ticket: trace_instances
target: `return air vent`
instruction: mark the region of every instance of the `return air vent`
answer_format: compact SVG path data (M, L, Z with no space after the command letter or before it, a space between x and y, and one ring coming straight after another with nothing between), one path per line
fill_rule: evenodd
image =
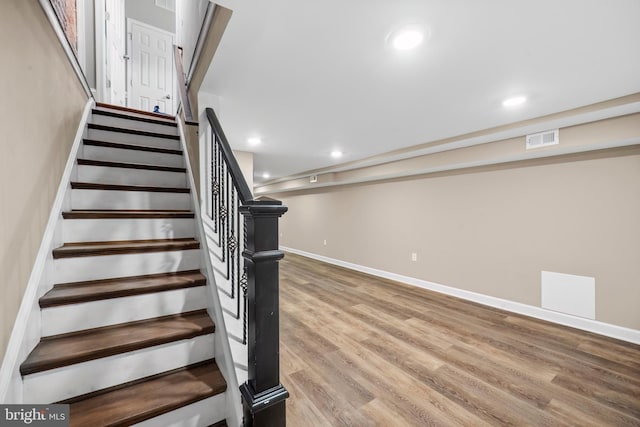
M558 129L527 135L526 138L526 149L532 149L546 146L555 145L559 143L559 130Z

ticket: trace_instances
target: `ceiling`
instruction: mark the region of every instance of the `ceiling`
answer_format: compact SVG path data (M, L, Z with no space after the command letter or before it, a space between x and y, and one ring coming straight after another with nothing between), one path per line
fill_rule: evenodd
M229 0L219 2L234 11L201 90L216 95L217 113L233 149L253 152L256 184L308 171L325 168L391 151L591 104L640 91L640 0L553 0L472 0L316 1L282 0L244 1ZM406 24L418 25L429 32L431 37L412 51L395 51L387 40L389 33ZM526 95L527 103L513 108L502 107L502 100L513 95ZM252 148L246 140L254 136L262 139L261 145ZM329 155L335 149L345 153L339 160Z

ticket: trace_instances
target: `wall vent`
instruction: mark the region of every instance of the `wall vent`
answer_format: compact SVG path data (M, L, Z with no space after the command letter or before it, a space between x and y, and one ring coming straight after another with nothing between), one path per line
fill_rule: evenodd
M556 129L528 135L526 137L526 149L532 149L547 146L559 144L559 131L560 130Z
M310 179L310 183L315 183L319 180L318 179L317 175L312 175L311 177L310 175L309 181Z
M545 309L590 319L595 319L595 277L582 276L553 272L541 271L541 307Z

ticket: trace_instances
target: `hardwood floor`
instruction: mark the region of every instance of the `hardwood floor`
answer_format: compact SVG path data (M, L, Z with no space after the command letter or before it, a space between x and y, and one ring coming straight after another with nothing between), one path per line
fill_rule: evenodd
M288 426L397 426L456 425L479 426L495 425L570 426L640 426L640 346L552 324L367 275L288 253L280 266L281 278L281 379L291 396L287 402Z

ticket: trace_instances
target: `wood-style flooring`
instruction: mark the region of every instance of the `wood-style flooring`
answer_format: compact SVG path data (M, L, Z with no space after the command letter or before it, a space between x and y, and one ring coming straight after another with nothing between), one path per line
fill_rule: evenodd
M288 253L281 263L281 311L280 318L281 380L291 395L287 402L287 425L291 427L324 426L497 426L640 426L640 346L518 315L356 272Z

